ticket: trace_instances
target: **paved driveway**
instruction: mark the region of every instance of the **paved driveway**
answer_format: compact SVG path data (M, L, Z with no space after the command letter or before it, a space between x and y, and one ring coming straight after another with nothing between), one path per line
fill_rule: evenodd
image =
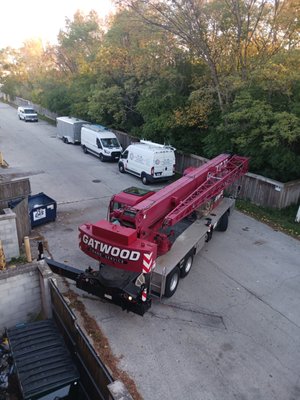
M300 400L300 246L298 241L272 229L236 211L230 218L230 224L227 233L215 233L213 239L195 259L190 275L180 282L177 292L173 297L160 302L155 300L151 310L143 317L124 312L116 306L83 294L82 299L88 311L95 319L108 338L114 352L120 359L119 365L133 377L144 399L183 400ZM53 257L59 261L66 262L83 269L96 263L78 250L78 225L84 222L105 218L109 197L114 193L131 185L140 184L134 177L120 174L115 164L101 162L91 155L84 155L79 146L65 145L56 138L56 128L41 121L34 124L19 121L13 108L0 103L0 150L11 167L2 172L16 176L29 176L33 193L44 192L58 201L57 221L37 229L47 238Z

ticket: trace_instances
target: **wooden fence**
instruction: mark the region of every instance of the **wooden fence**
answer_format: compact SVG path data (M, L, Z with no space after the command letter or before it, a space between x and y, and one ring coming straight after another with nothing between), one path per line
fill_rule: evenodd
M10 99L7 100L10 102L11 102L17 106L28 106L34 108L37 113L45 116L51 120L56 121L57 116L59 116L56 113L52 112L45 108L44 108L37 104L31 102L25 99L24 99L17 97L16 98L14 101L10 101Z
M111 387L115 381L107 367L102 361L97 354L77 322L77 318L68 306L63 298L54 282L50 279L50 291L53 316L61 332L70 351L74 358L80 374L80 380L86 390L86 397L91 400L120 400L124 399L132 400L131 396L124 385L122 384L123 390L118 393L118 395L114 396Z
M31 231L31 225L29 216L28 205L28 196L30 195L31 191L30 183L29 178L25 178L14 181L2 182L0 184L0 209L6 208L11 206L17 217L16 219L19 247L22 244L24 237L29 235Z
M20 179L12 181L8 181L0 182L0 206L1 208L5 208L7 207L9 202L16 200L29 195L31 192L31 190L29 178L22 178L24 179Z
M267 178L256 174L248 173L241 180L241 191L239 197L248 200L257 205L268 207L281 209L289 206L293 204L298 204L300 200L300 180L284 183Z
M239 194L239 198L247 200L254 204L262 206L281 209L293 204L298 204L300 200L300 179L292 182L284 183L251 173L247 173L239 182L241 189ZM198 167L206 163L208 159L191 154L185 154L179 151L176 151L176 172L182 174L187 167ZM119 131L114 131L118 137L121 145L125 148L134 141L138 141L138 139Z

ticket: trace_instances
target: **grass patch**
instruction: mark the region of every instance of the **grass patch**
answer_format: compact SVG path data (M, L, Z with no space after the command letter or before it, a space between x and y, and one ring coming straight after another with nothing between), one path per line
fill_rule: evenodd
M257 206L245 200L236 200L236 208L240 211L270 226L276 230L283 232L299 240L300 240L300 223L296 223L295 220L298 209L298 205L293 205L281 210L278 209L268 208Z
M8 266L21 264L25 264L27 263L27 259L25 255L21 255L17 258L13 257L7 264Z
M43 120L47 122L51 125L56 126L56 121L44 115L40 114L38 114L40 120Z

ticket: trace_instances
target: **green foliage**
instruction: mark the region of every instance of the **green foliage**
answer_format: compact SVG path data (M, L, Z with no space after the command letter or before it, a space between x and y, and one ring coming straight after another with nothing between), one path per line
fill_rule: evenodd
M246 91L237 96L232 106L231 110L223 115L221 124L214 131L210 131L208 135L204 140L207 154L211 156L221 152L228 151L251 157L251 171L283 181L295 179L300 176L300 119L291 113L283 112L274 112L271 106L264 101L253 99L251 95Z
M68 86L62 82L60 83L51 79L48 81L43 82L42 90L39 96L42 107L43 106L51 111L56 113L60 115L69 115L70 113L71 104L69 94L69 90Z
M88 112L92 120L98 123L101 123L108 126L113 126L124 127L126 120L126 114L124 108L124 91L121 87L117 85L106 87L100 82L94 87L89 103L89 110Z
M88 63L92 63L95 59L100 46L103 33L99 23L99 19L96 13L92 11L86 16L78 11L74 15L73 20L66 18L66 26L64 30L60 30L58 37L58 44L54 50L56 58L61 69L63 71L68 74L74 74L88 70Z
M89 98L91 91L91 87L96 83L96 77L91 73L86 73L84 74L82 73L71 79L68 89L68 99L70 103L70 108L69 115L88 120L90 119L89 110Z
M214 0L207 2L195 2L193 9L189 8L189 2L166 0L118 0L130 6L119 10L106 27L102 26L96 12L85 15L78 11L72 19L66 19L65 25L58 34L58 44L43 49L40 41L29 40L19 49L0 49L0 81L3 91L13 96L25 97L61 115L70 115L128 132L133 135L164 143L168 142L181 151L209 157L228 151L251 157L251 171L282 181L300 178L300 68L299 31L297 0L287 0L275 11L276 3L255 3L249 8L244 2L225 2L221 0Z

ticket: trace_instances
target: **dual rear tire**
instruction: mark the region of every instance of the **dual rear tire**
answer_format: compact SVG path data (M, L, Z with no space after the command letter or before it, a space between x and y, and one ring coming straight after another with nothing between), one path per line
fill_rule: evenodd
M193 252L190 252L185 258L182 266L180 269L177 265L167 276L166 279L164 296L168 298L172 296L173 296L177 289L179 282L180 278L182 278L186 277L189 273L192 267L193 261Z
M194 249L186 255L183 263L181 267L177 266L167 275L166 279L164 296L168 298L174 295L177 289L179 283L179 279L186 277L190 273L193 263L194 253ZM226 211L219 220L217 227L218 231L224 232L228 229L229 215L229 211Z

